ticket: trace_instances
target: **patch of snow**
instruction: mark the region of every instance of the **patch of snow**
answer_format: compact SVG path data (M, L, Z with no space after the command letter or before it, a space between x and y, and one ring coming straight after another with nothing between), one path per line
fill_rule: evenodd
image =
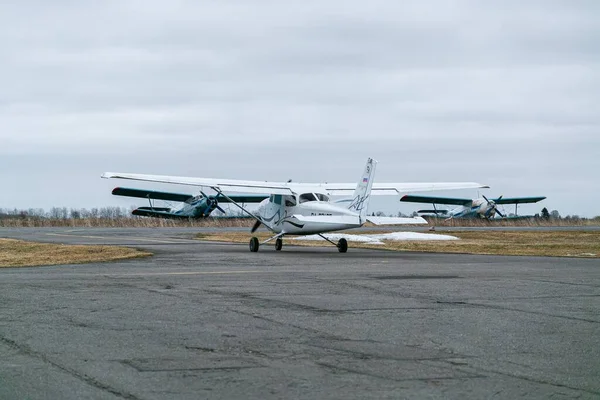
M451 240L459 240L455 236L436 234L409 232L391 232L393 233L382 234L362 235L358 235L338 233L325 234L323 235L332 241L337 242L340 238L344 238L350 242L360 242L380 245L384 244L383 240L396 241L408 241ZM323 240L319 235L310 235L308 236L301 236L294 239L297 240L312 240L316 241Z

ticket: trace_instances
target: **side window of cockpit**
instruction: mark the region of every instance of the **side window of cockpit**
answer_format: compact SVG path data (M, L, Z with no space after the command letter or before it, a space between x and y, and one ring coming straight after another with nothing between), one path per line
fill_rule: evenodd
M294 196L284 196L284 202L286 207L291 207L296 206L296 200Z
M313 193L303 193L305 194L301 194L299 198L299 203L302 203L312 201L316 201L316 199Z
M276 204L281 205L282 203L282 195L273 195L272 202Z

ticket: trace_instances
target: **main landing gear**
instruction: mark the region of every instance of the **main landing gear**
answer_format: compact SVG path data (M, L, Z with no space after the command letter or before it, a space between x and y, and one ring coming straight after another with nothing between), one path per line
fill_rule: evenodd
M337 245L338 251L341 253L346 253L348 249L348 244L346 239L344 238L340 238Z
M262 243L260 243L257 237L251 237L249 244L249 248L251 252L258 252L260 246L274 239L275 239L275 251L281 251L283 246L283 234L280 234L268 239ZM341 253L346 253L348 249L348 244L346 239L344 238L339 239L338 244L332 241L323 235L319 234L321 237L332 244L337 247L338 251Z
M265 244L275 239L275 250L277 251L281 251L283 246L283 242L282 237L284 236L283 232L268 239L261 243L259 241L257 237L253 237L250 239L249 246L251 252L258 252L260 245Z
M322 234L318 234L320 237L337 247L339 252L342 253L346 253L348 249L348 244L346 239L344 238L340 238L337 244L323 235Z

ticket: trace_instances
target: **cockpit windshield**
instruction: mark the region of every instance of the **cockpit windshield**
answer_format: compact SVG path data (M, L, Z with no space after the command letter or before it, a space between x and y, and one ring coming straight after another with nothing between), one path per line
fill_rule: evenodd
M327 195L318 193L315 193L315 195L319 201L329 202L329 197Z
M284 203L286 207L291 207L296 206L296 198L292 195L288 195L284 196Z
M299 196L299 203L303 203L311 201L316 201L317 199L313 193L304 193Z

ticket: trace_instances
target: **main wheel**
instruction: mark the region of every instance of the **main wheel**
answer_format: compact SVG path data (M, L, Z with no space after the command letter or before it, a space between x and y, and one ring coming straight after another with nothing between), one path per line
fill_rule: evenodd
M259 243L258 238L254 237L253 236L250 240L249 245L250 251L253 252L258 252L259 248Z
M284 241L280 238L277 238L275 242L275 247L276 251L278 251L282 250L283 242Z
M346 239L342 238L338 241L338 245L337 245L339 253L346 253L348 248L348 244Z

